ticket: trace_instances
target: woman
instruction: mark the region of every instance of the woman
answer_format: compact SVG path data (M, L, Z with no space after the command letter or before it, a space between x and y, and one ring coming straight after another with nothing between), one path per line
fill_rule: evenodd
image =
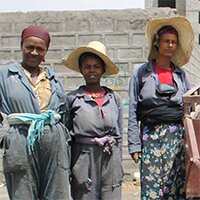
M81 86L67 95L69 103L70 115L70 119L68 123L70 132L73 138L72 153L72 196L74 200L86 200L90 199L95 200L121 199L121 185L123 173L122 166L122 106L119 94L106 87L101 86L100 82L102 75L110 75L118 73L118 69L106 55L105 46L101 43L97 41L92 41L86 46L80 47L76 49L67 57L63 59L63 63L69 68L78 72L80 72L85 80L85 85Z
M53 72L49 68L40 66L41 62L44 61L50 42L50 35L46 30L39 26L29 26L23 30L21 37L21 49L23 58L21 63L14 63L0 67L0 111L7 115L7 120L10 126L7 130L7 133L4 138L3 144L5 151L3 158L3 165L9 197L13 200L17 199L22 200L40 199L43 200L50 199L65 200L69 199L69 161L67 153L68 149L67 147L70 136L63 124L66 113L66 99L64 96L64 90L62 85Z
M180 68L188 62L192 51L194 36L192 28L189 21L184 17L177 16L150 20L147 25L147 36L150 46L149 61L134 71L130 81L130 92L128 132L128 140L129 152L132 158L137 163L141 157L141 196L143 200L150 199L185 199L184 192L185 167L184 156L184 133L182 120L183 116L183 107L182 96L190 87L186 73Z

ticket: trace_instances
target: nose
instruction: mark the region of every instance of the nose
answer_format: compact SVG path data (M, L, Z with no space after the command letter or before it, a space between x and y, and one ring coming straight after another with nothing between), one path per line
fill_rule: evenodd
M95 66L91 65L90 70L90 71L94 72L92 71L95 71Z
M173 46L173 42L171 41L169 41L169 45L170 47Z
M35 47L31 52L32 55L38 55L38 53Z

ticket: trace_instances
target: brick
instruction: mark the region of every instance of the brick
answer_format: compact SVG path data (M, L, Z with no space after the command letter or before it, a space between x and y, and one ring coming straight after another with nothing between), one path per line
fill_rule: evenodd
M77 46L83 45L87 45L89 42L94 40L102 42L102 40L103 36L100 34L83 34L85 35L80 34L79 33L78 38Z
M17 48L20 47L20 37L18 36L2 36L1 39L1 44L2 48L17 47Z
M62 47L60 48L64 47L67 47L75 45L75 40L76 42L75 37L75 35L54 35L53 37L52 35L51 47Z
M128 62L123 62L125 63L121 62L122 63L117 62L115 63L119 69L119 73L117 74L124 76L128 76Z
M93 31L98 32L113 32L114 30L114 26L112 18L108 19L96 20L97 21L93 22L92 27Z
M1 61L6 60L10 60L14 57L12 57L12 52L9 50L0 50L0 60L3 60Z
M128 79L126 78L115 75L114 76L110 76L102 77L102 84L111 88L115 90L120 90L127 86Z
M199 11L200 9L200 4L199 0L191 0L189 1L185 1L186 5L186 8L189 10Z
M76 89L81 85L85 84L85 82L82 76L77 73L79 75L77 76L68 76L68 77L64 79L63 83L65 87L69 90L73 90Z
M125 60L125 61L129 61L129 60L137 62L142 60L143 56L142 57L143 53L141 48L120 48L117 50L117 54L118 56L116 57L122 61Z
M12 31L12 23L6 22L0 22L0 33L11 33Z
M65 30L63 30L67 33L76 32L82 33L83 32L89 32L90 28L90 21L87 19L83 20L79 19L74 20L76 19L66 19L64 23L65 23Z
M45 57L46 60L53 60L57 59L57 60L61 61L62 56L61 55L61 49L57 48L59 49L56 49L50 48L47 53Z
M124 34L105 34L105 44L108 45L122 45L127 46L129 42L129 34L122 33Z
M54 22L49 22L48 24L45 20L44 22L41 22L36 25L41 25L43 27L51 33L56 32L63 32L63 25L62 21L60 22L61 21L56 22L58 21Z
M134 19L130 20L118 20L116 24L116 31L125 31L140 30L144 30L144 29L146 25L146 19L138 19L136 18L133 20Z
M132 35L132 37L131 44L134 45L143 46L147 46L147 41L145 37L145 34L143 33L136 33Z

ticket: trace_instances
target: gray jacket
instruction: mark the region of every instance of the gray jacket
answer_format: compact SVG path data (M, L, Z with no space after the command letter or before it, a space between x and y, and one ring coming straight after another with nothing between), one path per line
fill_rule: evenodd
M0 111L6 115L14 113L29 113L40 114L40 108L35 95L32 89L28 79L24 73L19 63L13 63L0 67ZM65 119L67 110L66 103L66 97L64 93L64 89L60 81L56 77L54 72L48 68L45 67L46 72L48 77L51 82L52 86L52 93L48 107L48 109L53 110L59 113L62 117L62 119ZM3 137L3 129L1 129L1 140Z
M76 137L101 137L110 134L116 138L121 140L122 136L123 124L122 104L121 99L119 94L105 87L105 89L107 92L105 99L101 108L100 109L94 99L85 93L82 86L76 90L71 92L67 95L69 106L70 111L70 115L69 121L67 124L71 134Z
M173 95L169 98L165 97L161 98L156 95L157 78L157 74L153 71L151 62L147 62L138 68L134 69L130 79L129 88L129 110L128 133L128 143L129 153L140 152L141 150L140 128L139 127L137 112L139 104L142 107L141 105L146 106L150 108L157 107L164 105L171 107L178 105L183 106L182 97L185 92L190 89L189 81L185 72L180 68L176 66L172 74L175 82L177 86L178 90L175 95Z
M7 65L0 67L0 111L8 115L12 113L33 113L40 114L40 109L38 104L37 99L32 89L28 79L24 73L19 63L14 63ZM56 111L60 114L62 114L65 112L66 108L65 109L66 98L64 94L64 89L62 85L55 75L53 71L48 68L43 68L46 70L48 78L51 82L52 86L52 93L50 101L48 108L49 109Z

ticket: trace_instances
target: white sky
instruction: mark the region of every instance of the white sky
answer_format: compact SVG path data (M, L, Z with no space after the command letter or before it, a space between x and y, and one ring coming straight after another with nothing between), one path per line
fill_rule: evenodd
M46 10L52 11L73 10L81 10L102 9L116 9L137 8L144 8L144 1L146 0L1 0L0 7L0 12L9 12L24 11L22 12L31 11L48 11Z

